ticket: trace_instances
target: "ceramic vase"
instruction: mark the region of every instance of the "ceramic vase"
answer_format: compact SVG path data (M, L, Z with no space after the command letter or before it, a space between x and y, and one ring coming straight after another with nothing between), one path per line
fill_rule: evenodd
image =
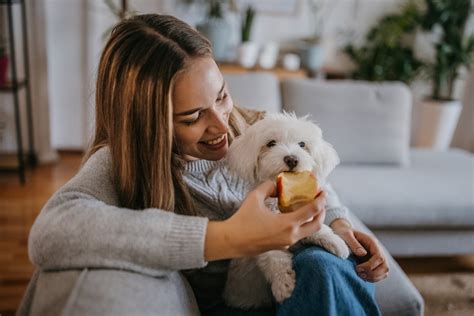
M416 147L427 147L442 151L447 150L450 146L459 118L462 108L462 103L458 100L452 100L442 101L429 99L424 101L420 104L419 115L418 133L416 141Z
M240 44L238 51L238 61L241 66L245 68L251 68L255 66L256 65L259 51L259 47L257 42L248 41Z
M222 18L211 18L196 26L197 30L209 39L212 45L213 53L214 57L216 61L225 61L228 59L229 49L229 40L231 36L231 25Z

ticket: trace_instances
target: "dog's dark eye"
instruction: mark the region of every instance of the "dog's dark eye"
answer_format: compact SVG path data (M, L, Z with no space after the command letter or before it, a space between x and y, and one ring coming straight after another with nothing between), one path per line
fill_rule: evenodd
M266 145L266 146L270 148L271 147L272 147L276 145L276 141L274 140L269 141Z
M305 142L299 142L298 145L302 148L306 147L305 146Z

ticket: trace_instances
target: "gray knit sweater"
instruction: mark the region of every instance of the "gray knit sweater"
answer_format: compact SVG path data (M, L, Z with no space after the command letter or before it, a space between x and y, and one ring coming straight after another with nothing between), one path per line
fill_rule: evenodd
M195 206L201 216L184 216L157 209L133 210L119 207L118 198L112 178L111 159L108 148L103 148L90 157L81 170L73 178L51 197L40 213L32 227L29 238L29 253L31 261L43 270L71 269L75 268L94 267L131 270L153 276L162 276L173 270L184 270L199 299L203 289L214 289L216 292L206 290L210 297L216 295L223 284L228 261L218 261L208 264L204 259L204 243L208 219L221 220L230 217L238 208L244 198L249 186L239 178L231 176L223 161L210 161L200 160L187 163L184 176L191 192ZM333 190L327 186L328 198L326 224L337 218L347 218L347 209L341 206Z
M240 206L250 188L250 184L238 177L234 176L228 169L224 161L213 161L199 160L186 163L184 178L191 192L194 204L199 215L204 216L212 220L221 220L226 219L232 215ZM205 310L217 304L222 303L221 295L225 284L227 271L229 264L229 260L223 260L211 262L205 267L200 269L193 269L184 272L194 291L199 306L201 310ZM348 220L348 210L341 205L337 196L330 185L326 184L325 188L328 194L326 207L327 213L325 223L328 224L338 218L344 218Z

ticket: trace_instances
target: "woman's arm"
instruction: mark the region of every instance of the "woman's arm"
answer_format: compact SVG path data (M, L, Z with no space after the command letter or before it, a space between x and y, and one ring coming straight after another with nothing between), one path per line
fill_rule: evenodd
M327 213L330 220L328 222L333 230L345 241L351 250L356 256L361 257L367 256L363 262L357 265L357 271L362 278L370 282L377 282L387 277L389 269L386 256L375 237L353 229L349 219L348 210L346 207L342 206L337 195L330 185L328 184L326 188L328 191L328 201L326 207Z
M311 235L320 229L323 223L325 214L326 192L321 192L315 200L290 213L280 214L272 212L265 204L265 198L276 196L276 188L274 181L266 181L249 193L237 212L227 220L220 222L209 222L208 231L206 238L205 257L208 261L215 260L257 255L270 250L281 249L286 249L301 239Z
M162 275L167 271L202 267L207 264L204 258L204 249L208 218L184 216L157 209L133 210L117 207L118 203L110 171L111 164L108 149L104 148L92 156L77 175L56 193L47 203L34 223L29 236L29 254L33 263L46 270L88 267L126 269L157 276Z
M344 219L334 220L332 226L333 230L346 242L353 253L359 257L364 257L366 258L361 258L363 262L357 265L356 269L360 277L370 282L377 282L386 278L389 272L389 268L386 255L375 237L360 231L354 230L352 228Z
M326 215L325 224L331 226L334 221L339 220L344 220L350 226L349 213L348 208L342 205L340 201L338 196L331 185L327 182L324 186L324 190L325 190L327 194Z
M32 262L44 270L69 269L88 267L122 269L131 270L155 276L164 275L167 271L204 267L208 261L254 255L273 249L285 249L297 241L312 234L320 229L325 213L326 194L322 193L312 202L289 214L275 214L265 206L265 199L276 194L275 184L269 181L250 192L240 208L232 217L224 221L208 223L208 218L179 215L156 209L147 209L139 211L117 207L117 198L111 178L110 159L107 149L102 149L92 156L77 175L56 193L45 206L32 227L29 238L29 252Z

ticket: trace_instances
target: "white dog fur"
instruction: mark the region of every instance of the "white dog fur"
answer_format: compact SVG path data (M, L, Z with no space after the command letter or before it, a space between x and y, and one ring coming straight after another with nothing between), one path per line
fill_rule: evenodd
M297 118L295 114L284 113L270 114L247 129L242 135L235 139L229 149L227 158L230 170L251 183L253 188L265 180L275 180L277 175L283 171L296 171L311 170L317 177L319 183L324 187L324 182L326 178L339 162L338 155L332 146L322 138L322 131L317 125L309 121L307 117ZM272 305L273 299L281 303L292 294L295 284L295 273L292 267L292 254L288 251L273 250L254 257L237 258L231 261L224 293L224 298L227 304L231 306L245 309ZM349 249L343 240L332 231L330 227L324 225L319 231L299 243L319 245L335 255L345 259L350 255ZM269 205L273 210L277 212L276 199L272 200ZM284 159L292 156L293 163L288 164ZM296 167L289 168L295 164L297 159Z

